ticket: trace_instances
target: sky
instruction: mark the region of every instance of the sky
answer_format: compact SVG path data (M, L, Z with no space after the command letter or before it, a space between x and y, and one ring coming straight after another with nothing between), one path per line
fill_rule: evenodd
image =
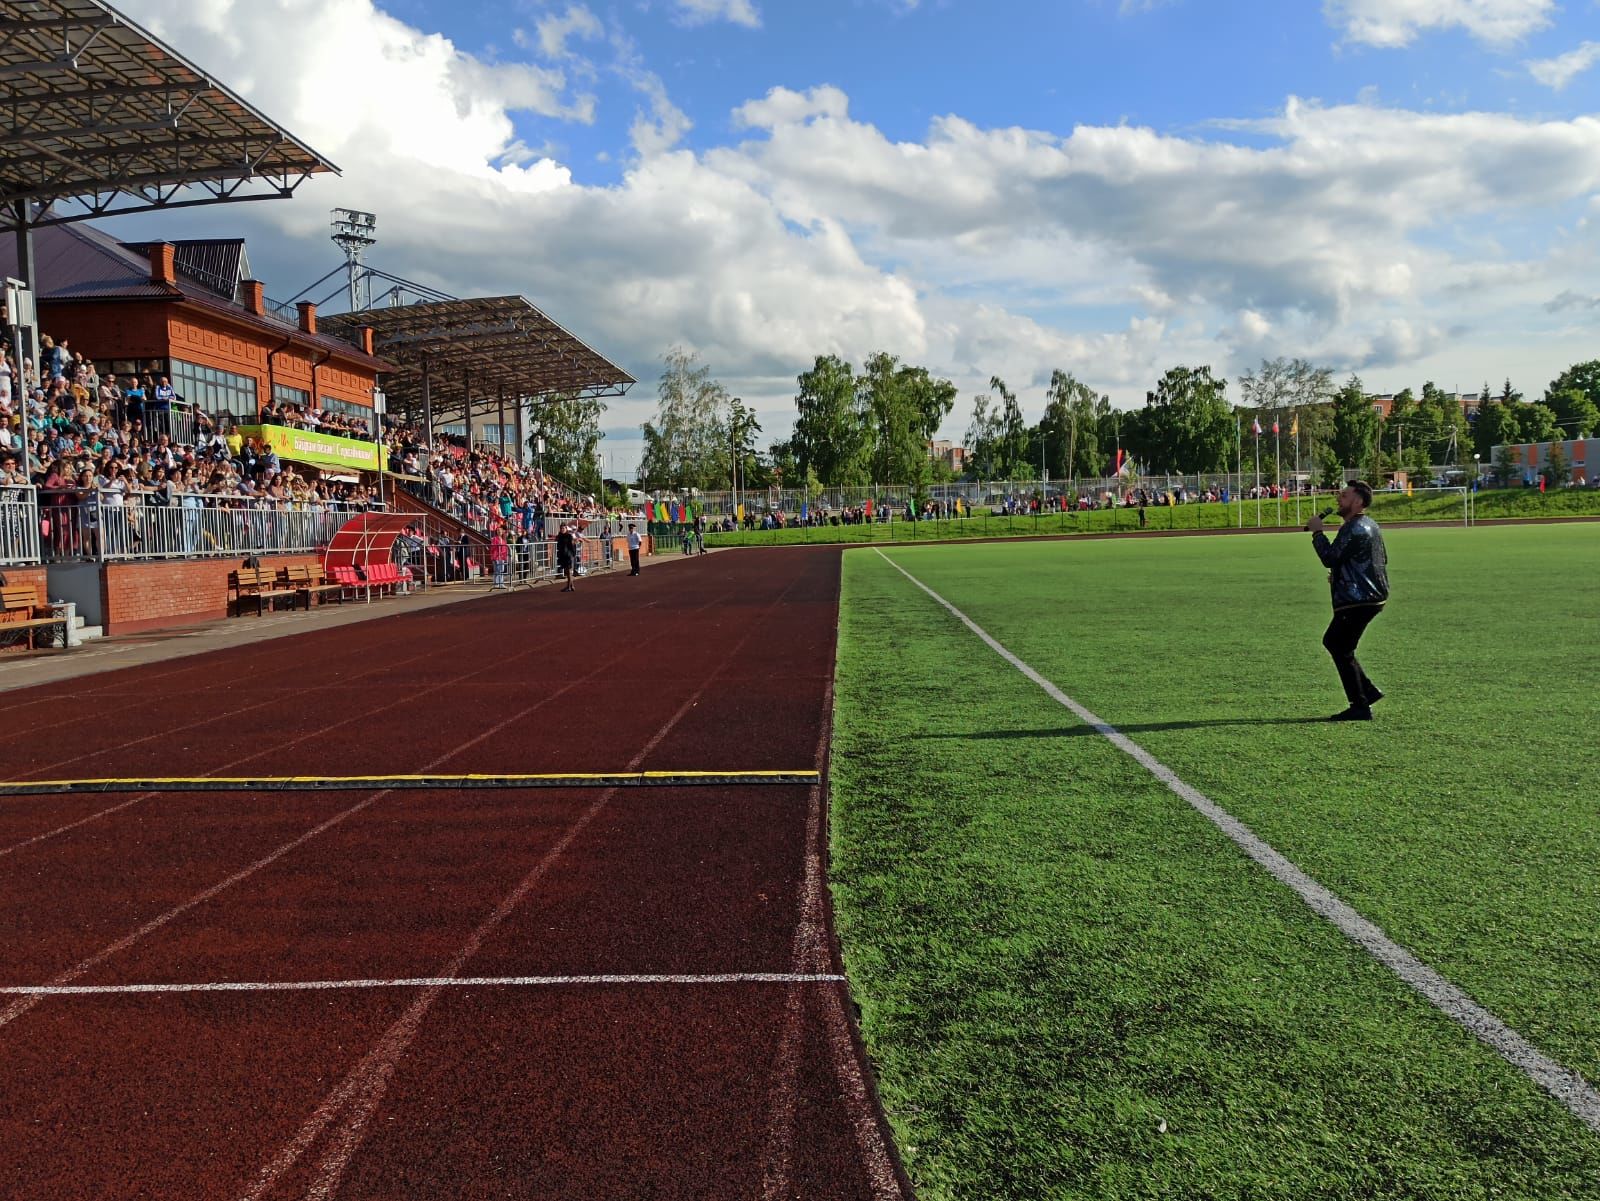
M341 167L284 201L121 219L110 230L123 237L244 236L269 295L285 299L340 262L326 223L336 205L378 214L374 266L464 296L521 293L640 381L604 418L606 474L631 480L666 350L682 345L758 412L768 442L788 435L797 375L824 353L860 362L879 349L956 381L961 396L942 433L960 441L976 398L1001 376L1036 420L1052 370L1069 371L1125 408L1138 405L1168 367L1205 364L1231 381L1269 357L1300 356L1363 379L1369 391L1512 384L1533 396L1569 364L1600 353L1600 0L625 0L120 0L125 12Z

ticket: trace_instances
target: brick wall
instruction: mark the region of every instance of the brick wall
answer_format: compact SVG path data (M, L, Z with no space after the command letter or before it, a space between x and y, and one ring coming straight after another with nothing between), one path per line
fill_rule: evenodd
M231 559L107 564L104 569L105 634L116 635L184 625L223 618L228 615L228 576L243 559ZM262 567L269 569L299 565L320 565L320 557L314 554L261 557Z

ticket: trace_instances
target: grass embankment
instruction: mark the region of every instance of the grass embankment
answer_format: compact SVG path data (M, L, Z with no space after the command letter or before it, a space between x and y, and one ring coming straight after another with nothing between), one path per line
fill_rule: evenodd
M707 547L754 546L826 543L907 543L1135 531L1140 528L1138 509L1120 508L1077 513L996 517L987 514L968 518L919 522L894 521L863 524L706 534ZM1329 495L1301 499L1297 521L1295 501L1262 501L1258 509L1255 501L1151 507L1145 511L1148 531L1240 528L1275 529L1297 529L1312 512L1334 504ZM1565 489L1543 495L1532 489L1490 490L1477 494L1475 513L1479 520L1520 518L1600 516L1600 489ZM1426 493L1413 496L1380 493L1374 497L1373 516L1381 522L1436 521L1446 524L1463 522L1463 500L1459 493Z
M1310 912L1172 793L1032 685L869 549L847 555L833 761L833 887L846 959L890 1118L923 1201L953 1198L1592 1198L1600 1195L1600 1138ZM1327 608L1324 576L1302 539L1166 540L901 548L888 552L1047 677L1140 743L1558 1060L1600 1081L1600 884L1593 786L1600 773L1593 685L1600 676L1600 539L1592 528L1394 530L1389 539L1396 599L1363 643L1363 662L1389 694L1371 725L1303 724L1343 705L1319 638Z

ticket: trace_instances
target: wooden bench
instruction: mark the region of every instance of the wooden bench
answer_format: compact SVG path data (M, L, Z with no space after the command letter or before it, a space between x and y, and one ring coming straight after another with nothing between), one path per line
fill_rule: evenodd
M328 583L320 566L293 565L286 568L286 580L290 588L306 597L306 606L309 610L312 596L317 596L325 601L329 594L336 594L342 604L344 597L344 587L339 583Z
M48 607L40 605L36 589L32 586L16 585L0 587L0 634L25 631L29 649L36 649L35 630L61 626L63 647L67 644L68 637L66 617L52 615Z
M263 614L267 602L283 597L290 598L292 608L294 598L301 594L294 589L281 584L276 573L267 569L242 567L229 574L229 586L236 598L236 613L242 615L244 601L247 597L256 600L258 617ZM309 595L306 602L309 608Z

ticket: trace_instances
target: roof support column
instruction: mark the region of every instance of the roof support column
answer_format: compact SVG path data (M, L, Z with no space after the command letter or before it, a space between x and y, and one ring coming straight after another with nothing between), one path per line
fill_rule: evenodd
M434 436L429 367L428 357L423 355L421 361L421 383L423 411L427 443L431 454Z
M520 465L525 464L526 438L524 423L524 417L526 405L525 398L519 395L515 398L516 456L516 462Z
M505 432L506 417L505 400L505 390L502 384L498 389L497 443L502 457L507 457L507 446Z

